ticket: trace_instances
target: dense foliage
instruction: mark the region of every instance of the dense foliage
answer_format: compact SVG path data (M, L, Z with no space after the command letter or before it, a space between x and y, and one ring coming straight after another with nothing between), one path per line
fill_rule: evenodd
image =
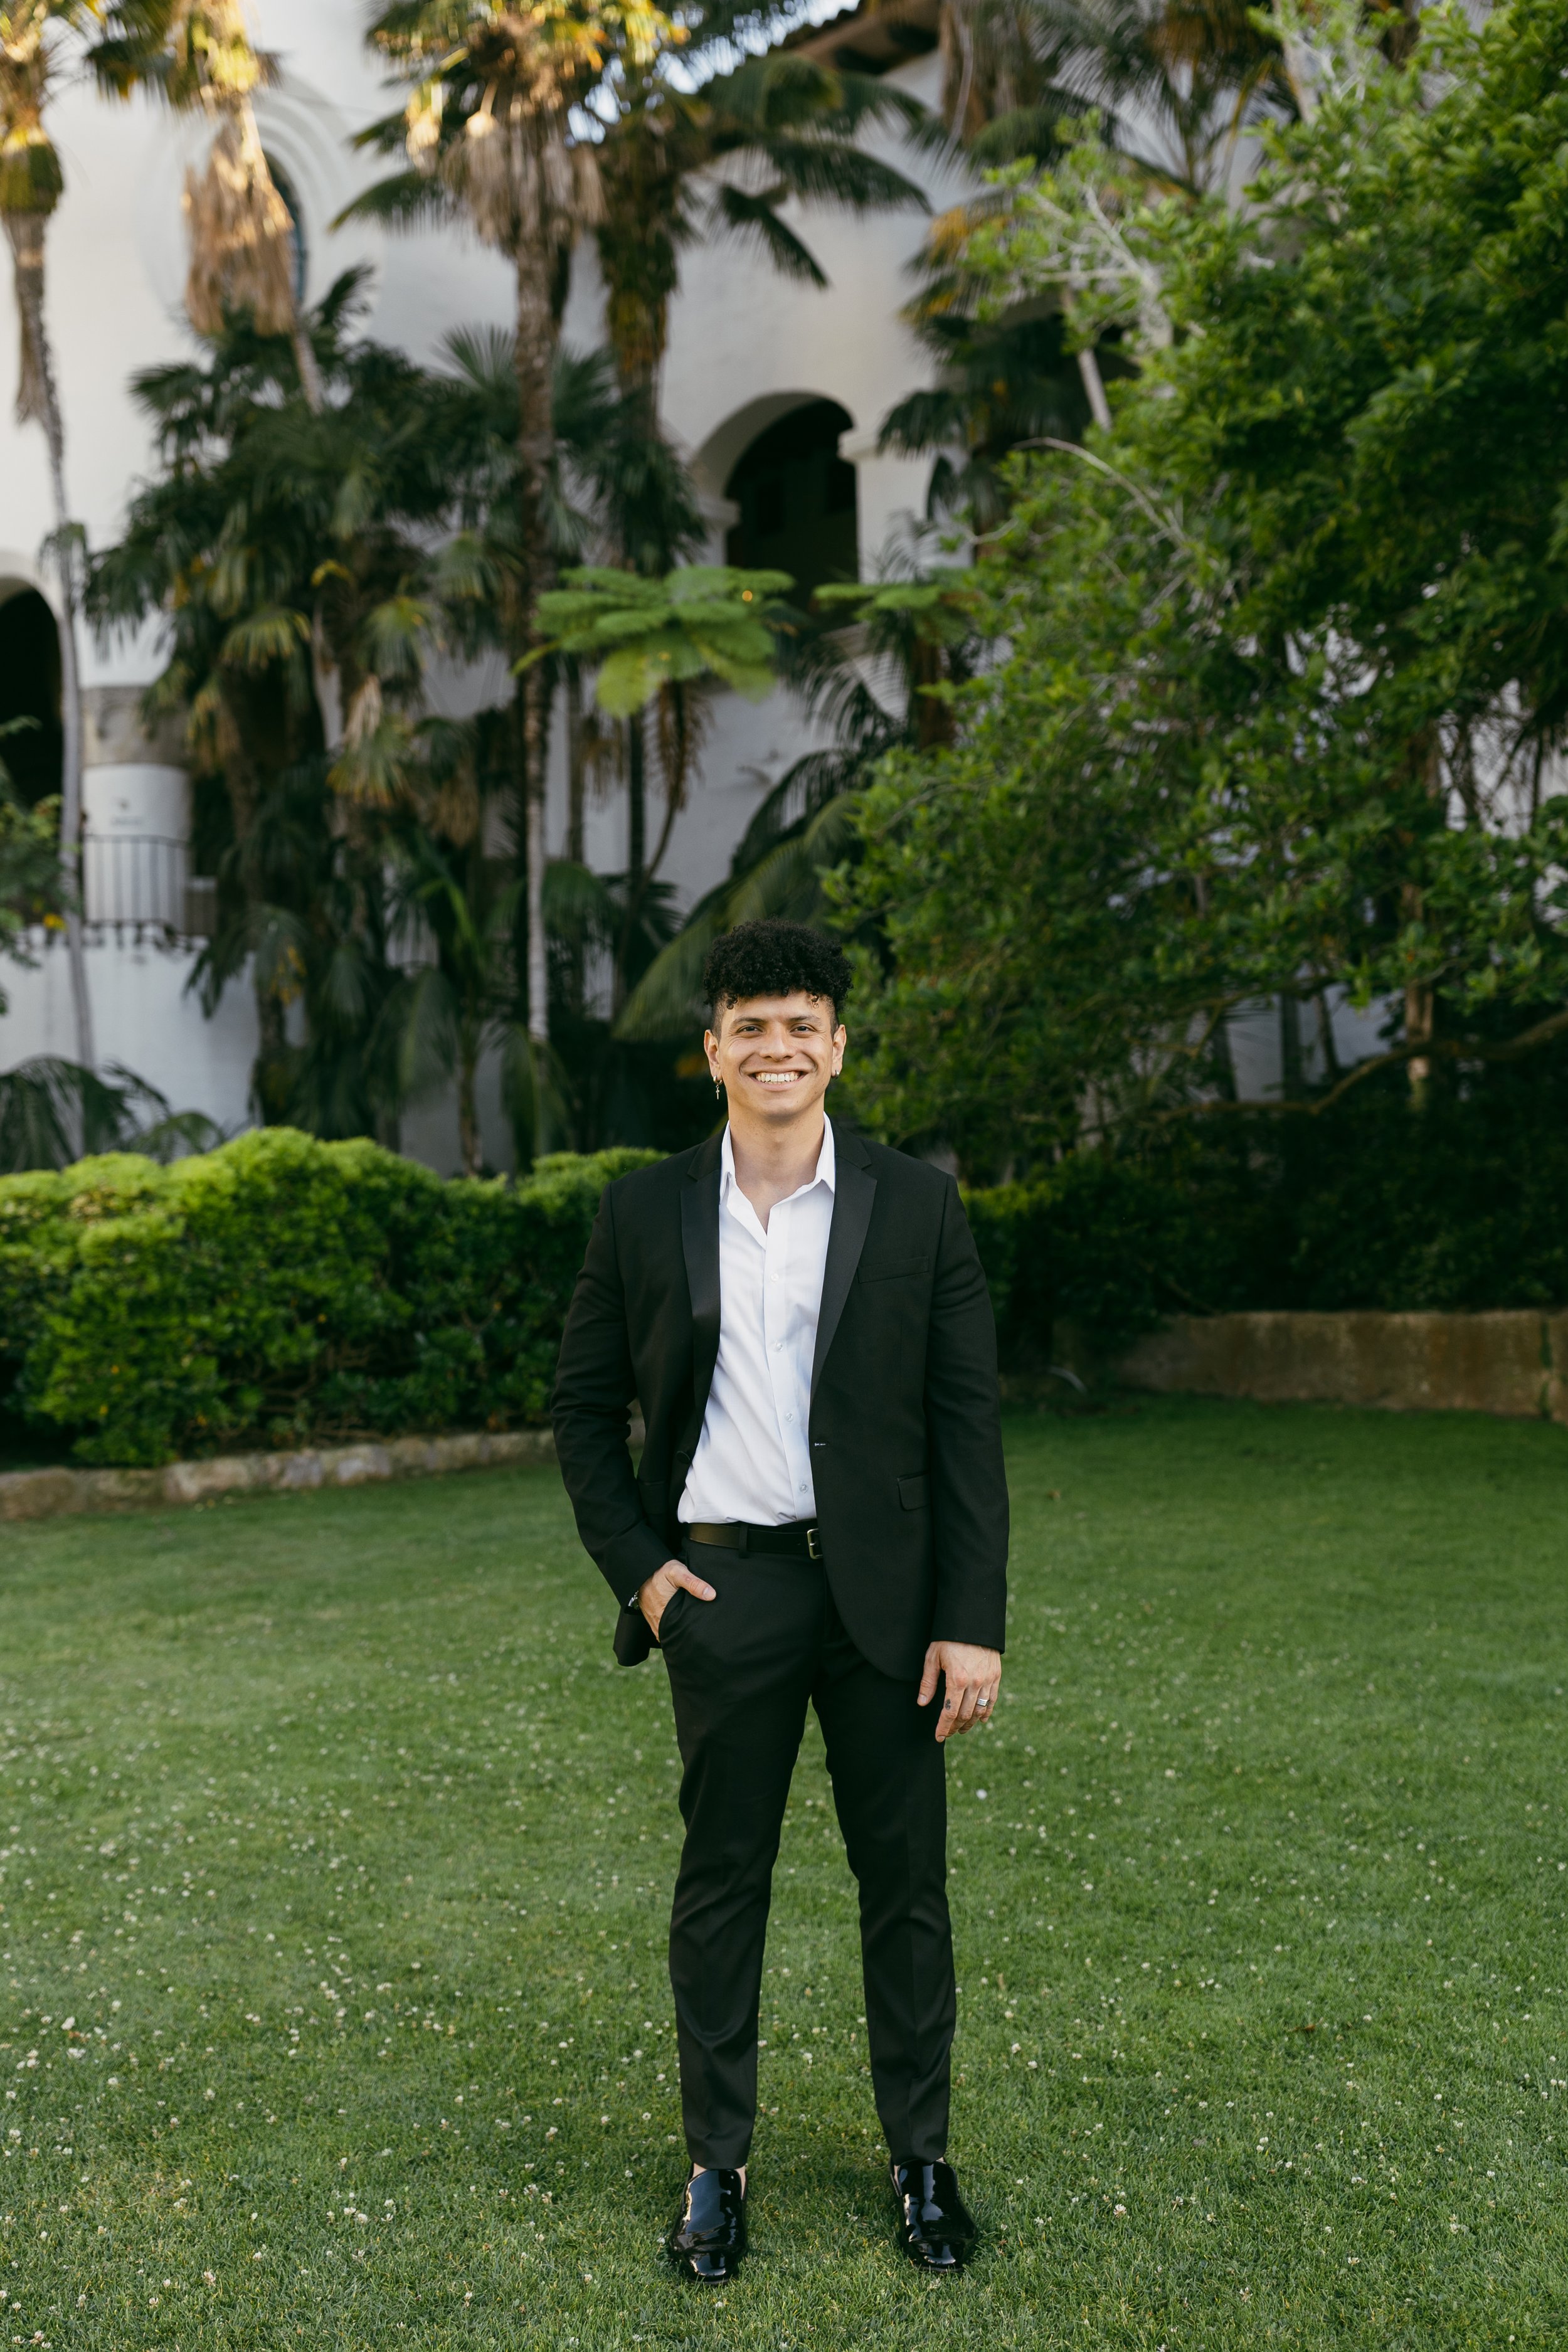
M1005 656L967 695L956 745L893 760L863 808L864 860L840 885L844 917L879 944L862 959L860 1103L890 1136L946 1139L973 1176L1037 1171L1096 1134L1231 1110L1226 1019L1259 997L1353 1002L1384 1013L1386 1054L1321 1073L1319 1103L1388 1065L1408 1066L1412 1103L1539 1049L1568 1025L1568 801L1552 790L1568 707L1565 352L1568 5L1520 0L1473 32L1458 16L1429 12L1415 65L1392 65L1348 9L1321 18L1310 118L1271 131L1247 203L1162 198L1086 144L1050 174L1015 171L969 248L998 306L1070 294L1085 333L1119 330L1138 373L1110 387L1111 424L1089 446L1028 459L975 582L981 616Z
M545 1159L524 1183L448 1181L363 1139L330 1143L273 1128L167 1167L129 1151L0 1180L0 1418L67 1444L80 1463L134 1465L251 1446L283 1446L414 1430L513 1425L544 1417L565 1310L604 1183L653 1156L632 1150ZM1568 1190L1568 1057L1529 1080L1514 1070L1492 1079L1485 1122L1443 1096L1418 1124L1388 1082L1320 1121L1169 1129L1157 1150L1075 1153L1042 1180L970 1192L967 1203L997 1310L1004 1365L1025 1373L1043 1368L1063 1321L1111 1348L1174 1309L1534 1307L1568 1298L1568 1244L1559 1207Z
M450 1181L363 1139L326 1145L294 1130L274 1128L166 1168L128 1153L0 1181L0 1408L71 1437L79 1462L137 1465L247 1445L281 1446L362 1433L517 1424L544 1416L563 1320L604 1183L646 1157L633 1150L544 1160L526 1183Z
M1138 1148L1071 1153L1040 1180L971 1192L967 1203L997 1310L1004 1366L1037 1373L1063 1324L1072 1324L1098 1349L1112 1350L1168 1314L1256 1310L1460 1310L1560 1307L1568 1297L1568 1066L1558 1053L1545 1068L1498 1072L1479 1104L1439 1092L1415 1119L1399 1085L1385 1078L1316 1119L1279 1120L1262 1113L1209 1126L1179 1123L1140 1139Z

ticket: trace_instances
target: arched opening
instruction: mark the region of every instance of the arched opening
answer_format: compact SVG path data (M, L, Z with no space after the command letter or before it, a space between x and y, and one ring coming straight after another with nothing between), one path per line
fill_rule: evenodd
M11 730L17 721L29 721L0 735L0 760L19 799L29 806L60 791L62 768L61 668L58 634L53 612L38 590L21 583L0 580L0 729Z
M793 575L796 601L805 604L816 588L832 581L855 579L858 567L857 479L854 467L838 457L838 437L853 425L848 413L833 401L819 399L794 409L759 433L745 448L724 483L725 496L740 509L739 520L727 534L727 558L731 564L746 568L775 568Z
M304 306L309 260L302 211L291 179L274 156L268 154L266 159L273 184L288 213L290 227L290 268L295 304L300 308Z

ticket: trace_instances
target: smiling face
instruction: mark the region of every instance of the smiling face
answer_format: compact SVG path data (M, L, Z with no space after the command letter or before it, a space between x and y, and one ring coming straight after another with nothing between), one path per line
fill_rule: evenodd
M712 1076L725 1087L731 1118L773 1128L789 1124L820 1106L830 1078L840 1072L847 1039L830 1000L797 992L783 996L752 998L715 1008L719 1032L708 1031L703 1041Z

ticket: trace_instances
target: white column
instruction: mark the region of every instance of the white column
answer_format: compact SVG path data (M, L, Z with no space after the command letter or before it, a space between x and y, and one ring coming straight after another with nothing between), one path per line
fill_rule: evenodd
M182 762L183 740L177 721L148 732L139 714L141 689L132 687L100 687L87 689L83 760L85 915L91 923L154 924L183 934L206 926L190 919L187 848L191 824L189 776Z
M911 457L889 452L879 453L877 428L856 428L839 436L839 456L856 467L858 485L858 530L859 572L863 581L876 578L879 561L890 539L904 537L925 520L926 499L932 461L929 457Z

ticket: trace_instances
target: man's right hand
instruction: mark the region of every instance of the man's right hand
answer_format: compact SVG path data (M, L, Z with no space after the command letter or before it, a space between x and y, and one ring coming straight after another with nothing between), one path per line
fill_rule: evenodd
M637 1588L637 1601L656 1641L666 1607L676 1589L685 1590L702 1601L710 1601L717 1598L716 1590L679 1561L671 1559Z

